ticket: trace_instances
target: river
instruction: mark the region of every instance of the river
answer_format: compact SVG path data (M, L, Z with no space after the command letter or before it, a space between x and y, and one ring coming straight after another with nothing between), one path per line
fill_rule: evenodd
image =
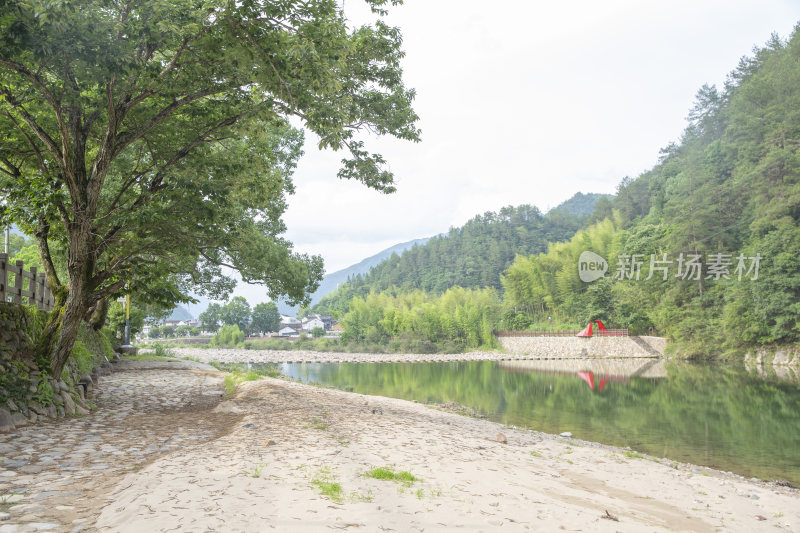
M571 432L576 438L624 447L659 457L697 464L769 480L784 480L800 487L800 385L796 380L760 376L739 366L640 360L486 361L435 363L297 363L281 365L283 373L297 380L364 394L385 396L435 404L455 402L474 409L491 420L550 433Z

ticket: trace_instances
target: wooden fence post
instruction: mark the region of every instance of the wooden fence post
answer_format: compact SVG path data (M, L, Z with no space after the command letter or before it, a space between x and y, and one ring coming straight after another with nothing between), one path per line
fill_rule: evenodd
M36 306L37 292L37 267L31 267L30 272L30 276L28 285L30 294L28 298L29 305Z
M46 283L46 279L44 273L39 273L35 282L37 286L36 305L38 309L47 310L45 300L46 295L45 291Z
M16 261L15 278L15 282L14 291L12 295L12 302L18 304L22 304L22 298L23 278L22 273L24 270L24 261Z
M7 300L7 290L8 272L7 268L8 260L8 255L4 253L0 255L0 302L5 303Z

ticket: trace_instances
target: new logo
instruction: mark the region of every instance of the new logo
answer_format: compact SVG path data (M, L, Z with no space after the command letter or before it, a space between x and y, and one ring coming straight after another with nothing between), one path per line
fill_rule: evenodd
M588 283L596 280L604 276L608 269L608 263L602 256L590 251L584 251L579 257L578 273L581 280Z

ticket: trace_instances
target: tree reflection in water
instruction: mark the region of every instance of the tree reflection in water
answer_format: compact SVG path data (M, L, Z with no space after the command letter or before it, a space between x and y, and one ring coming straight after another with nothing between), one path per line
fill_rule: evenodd
M485 361L449 363L361 363L284 365L283 371L293 378L360 393L415 400L425 403L455 402L472 408L493 420L552 433L571 431L577 438L630 448L660 457L706 465L766 479L785 479L800 486L800 387L791 374L788 381L747 371L742 367L730 365L700 365L651 359L602 360ZM579 373L592 373L589 382Z

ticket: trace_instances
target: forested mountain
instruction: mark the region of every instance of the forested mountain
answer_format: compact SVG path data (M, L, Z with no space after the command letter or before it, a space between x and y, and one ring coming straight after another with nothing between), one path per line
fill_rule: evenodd
M634 179L623 179L612 202L600 202L592 219L599 222L575 235L571 242L551 247L547 254L519 258L504 276L506 325L518 327L550 317L581 322L597 317L639 331L653 331L675 340L679 350L689 354L718 355L722 350L739 351L758 345L795 343L800 339L800 229L800 33L797 29L787 42L774 35L763 48L755 49L752 57L742 58L721 89L704 84L688 117L689 124L679 142L664 148L658 165ZM578 257L588 249L609 260L609 272L596 282L584 283L578 278Z
M613 195L594 193L585 193L578 192L569 199L547 212L549 214L557 210L562 210L577 216L587 216L592 215L599 201L606 202L613 200Z
M422 245L416 245L399 255L394 254L365 274L352 277L349 281L314 307L315 311L340 315L347 311L351 299L355 296L365 296L371 291L381 291L395 286L404 292L418 289L439 294L451 287L480 288L487 287L501 289L500 273L511 264L517 254L524 255L546 251L548 242L557 242L570 238L588 218L591 206L604 195L579 193L544 216L536 207L528 205L502 208L498 213L490 212L475 217L459 228L451 228L449 232L432 238Z

